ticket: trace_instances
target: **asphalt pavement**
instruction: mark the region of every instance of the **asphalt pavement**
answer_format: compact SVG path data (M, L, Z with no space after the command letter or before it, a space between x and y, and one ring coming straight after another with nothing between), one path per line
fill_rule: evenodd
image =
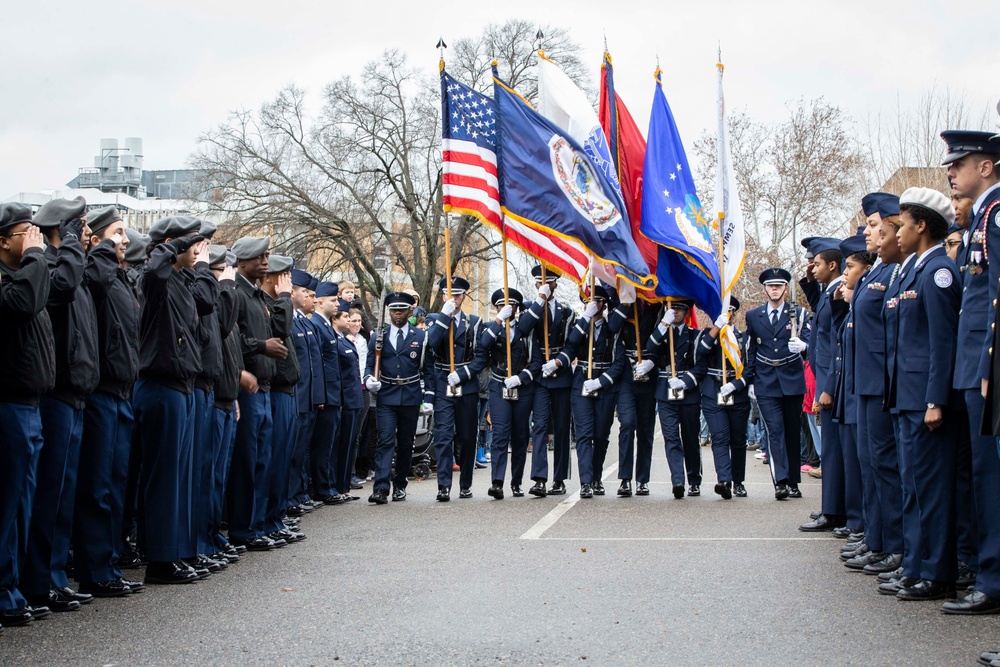
M806 478L802 500L775 501L766 468L748 452L748 499L722 500L711 491L715 481L710 449L702 448L705 476L701 498L673 499L661 438L657 433L650 497L617 498L617 468L604 470L608 496L579 500L575 479L568 482L570 496L489 499L489 469L476 471L473 499L459 500L456 492L449 503L437 503L435 479L410 482L407 502L369 506L370 482L358 502L317 510L301 521L308 540L273 552L250 554L224 572L192 585L152 588L125 599L105 600L0 634L0 665L545 665L974 665L980 651L1000 649L1000 616L962 618L942 615L939 602L902 602L875 593L875 579L843 568L836 555L843 542L827 535L807 535L795 529L819 506L820 482ZM141 579L141 570L130 570L125 576ZM617 457L613 437L609 465Z

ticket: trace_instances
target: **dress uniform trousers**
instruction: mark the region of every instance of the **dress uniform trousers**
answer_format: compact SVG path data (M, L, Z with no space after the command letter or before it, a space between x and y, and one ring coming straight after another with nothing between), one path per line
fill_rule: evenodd
M857 424L835 424L839 430L839 436L838 440L843 454L843 464L844 502L846 525L852 532L859 532L865 529L863 502L863 481L857 443ZM826 472L824 468L824 483L826 476Z
M551 418L554 434L553 481L561 482L569 477L570 449L570 440L571 387L546 387L542 382L536 386L533 402L531 434L532 448L531 480L544 482L549 479L548 456L548 426Z
M637 483L648 483L650 479L651 461L656 421L656 379L655 374L647 382L637 383L628 378L623 378L618 389L617 408L619 424L618 435L619 457L619 469L618 478L622 480L630 480L634 478ZM631 373L631 369L626 369L624 373Z
M38 405L0 402L0 510L0 611L25 608L28 604L18 588L22 563L27 547L26 541L31 517L38 459L43 443L41 418Z
M341 406L328 404L317 412L316 420L310 445L309 457L314 496L319 499L325 498L336 494L333 464L333 451L340 428L341 418Z
M312 409L306 412L299 412L297 417L296 440L291 459L289 478L289 493L288 506L298 505L309 500L309 460L310 444L314 431L318 410Z
M342 408L341 422L335 446L336 455L335 478L335 487L341 494L349 494L351 490L350 486L353 463L356 452L358 431L361 412L361 408Z
M213 435L213 451L215 455L213 467L213 491L209 517L210 532L215 546L215 552L225 549L229 542L221 532L221 528L225 506L226 489L235 439L236 426L235 401L226 409L216 405L214 414Z
M664 438L665 452L671 475L672 485L684 484L686 467L688 484L701 486L702 476L700 449L698 437L700 429L700 404L686 404L674 401L658 400L658 411Z
M731 406L719 406L715 392L702 392L701 408L711 435L711 445L718 481L740 483L745 482L746 462L746 433L750 410L750 401L736 402Z
M974 494L978 532L978 563L975 590L986 594L995 599L1000 597L1000 460L994 437L977 435L981 432L981 423L985 402L979 390L966 390L965 395L969 417Z
M859 457L863 448L868 451L876 502L871 503L865 500L866 508L865 542L873 551L899 554L903 553L902 520L902 491L900 486L899 463L892 419L883 409L883 400L881 396L858 396L858 427Z
M951 436L956 448L956 532L958 559L974 571L978 571L979 534L973 476L972 450L969 426L969 417L966 404L965 390L952 390L947 409L948 415L954 430Z
M607 389L598 390L596 397L585 397L575 387L571 395L572 409L576 440L577 463L581 484L591 484L595 480L601 480L603 475L603 467L607 452L611 427L613 423L615 406L617 401L617 392Z
M192 518L193 541L198 554L214 553L212 537L209 532L209 524L207 520L210 510L214 485L214 455L213 448L215 411L214 400L214 390L206 390L196 386L194 390L195 407L194 416L195 427L192 454Z
M490 446L492 474L491 480L502 483L506 476L509 449L511 462L511 486L518 486L522 484L527 457L527 451L529 432L529 421L536 387L532 384L517 387L518 401L506 400L502 397L503 383L495 379L491 379L489 385L489 410L492 426L492 437Z
M193 394L186 394L141 376L135 384L133 399L136 426L143 445L143 462L139 486L139 526L140 550L152 562L168 562L196 556L195 546L191 541L191 487L192 483L191 456L194 438L195 399Z
M378 435L375 459L375 474L373 484L373 491L382 491L388 493L390 489L390 477L393 486L398 489L406 489L411 463L415 434L420 412L420 405L384 405L376 399L376 424ZM392 474L394 454L396 459L395 474ZM438 467L442 465L439 460Z
M28 597L47 596L51 589L69 586L65 570L71 541L77 477L83 426L83 411L63 401L44 395L40 401L43 437L45 444L40 453L37 469L37 484L28 536L28 549L21 576L21 591Z
M245 541L264 536L264 522L267 503L267 487L264 472L270 462L271 441L273 424L272 420L270 392L259 389L256 393L240 392L238 397L240 416L237 426L227 491L227 501L230 539Z
M772 480L775 484L782 482L797 485L801 479L801 452L800 448L801 432L800 416L802 412L803 394L775 397L757 396L758 407L765 426L768 443L768 456Z
M822 483L822 495L821 510L824 515L831 517L846 517L844 468L844 453L841 442L839 425L833 421L832 409L820 410L820 431L822 443L821 464L823 474Z
M98 390L89 397L85 410L74 523L73 543L75 578L82 583L96 583L109 581L123 576L117 565L122 545L125 488L129 465L128 461L134 421L131 402Z
M460 489L471 488L475 466L476 445L478 434L478 381L462 383L462 395L458 397L446 397L443 387L447 386L447 371L434 370L437 375L437 386L441 388L434 398L434 417L433 436L437 467L438 486L452 487L453 469L457 448L460 468Z
M288 508L289 473L292 453L296 442L297 413L295 397L291 390L285 391L271 390L271 411L273 424L271 440L272 444L271 462L267 474L267 506L263 532L268 533L285 529L283 519Z

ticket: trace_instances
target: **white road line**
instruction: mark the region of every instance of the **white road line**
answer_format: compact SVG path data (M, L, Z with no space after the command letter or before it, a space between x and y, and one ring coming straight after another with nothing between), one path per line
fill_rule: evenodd
M574 541L587 542L599 541L603 542L622 541L651 541L674 542L793 542L842 541L838 538L832 537L562 537L534 538L522 536L521 539L539 539L545 541Z
M577 503L580 499L578 491L568 497L554 508L527 531L521 535L519 539L528 540L537 540ZM617 472L618 464L614 463L607 471L602 481L611 479L613 475Z

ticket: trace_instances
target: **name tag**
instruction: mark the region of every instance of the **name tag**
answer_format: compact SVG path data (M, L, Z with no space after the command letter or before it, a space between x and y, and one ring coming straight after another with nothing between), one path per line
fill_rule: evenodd
M420 346L420 343L418 342L411 342L409 346L409 347L414 348L416 348Z
M296 336L301 338L305 336L305 334L301 333L297 333Z
M853 329L854 327L854 323L852 322L848 322L847 324L847 328Z

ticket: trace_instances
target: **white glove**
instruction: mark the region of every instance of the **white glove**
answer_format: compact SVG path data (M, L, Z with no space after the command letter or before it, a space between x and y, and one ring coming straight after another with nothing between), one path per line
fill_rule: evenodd
M724 385L720 389L720 394L724 397L728 396L736 391L735 384L730 382Z
M451 317L457 310L457 305L454 299L448 299L443 305L441 311L445 316Z
M365 385L369 392L373 393L377 393L381 389L382 383L379 381L371 377L366 380Z
M794 337L789 340L788 347L789 351L794 354L798 354L804 352L808 348L807 344L797 337Z
M635 370L636 374L642 376L647 375L654 367L654 362L648 359L644 359L636 365Z
M551 288L547 284L543 284L538 290L538 297L537 301L540 305L545 303L551 295Z
M721 329L728 325L729 321L729 317L728 313L723 313L715 320L714 325L720 329Z
M676 314L674 309L668 308L665 312L660 322L666 326L670 326L674 324Z
M449 385L453 387L461 383L461 378L457 372L451 372L447 377L447 381Z
M670 389L677 390L685 389L685 385L684 381L677 377L673 377L668 380L668 384Z
M499 311L497 317L499 320L504 321L508 320L513 314L513 307L509 304L502 307Z
M599 305L596 300L588 301L583 313L583 318L589 320L593 318L597 313L599 309Z
M751 398L752 399L756 399L755 393L755 389L753 385L749 385L748 393Z
M123 239L122 238L122 232L117 232L110 238L116 247L121 244Z
M601 383L599 379L592 379L584 381L583 386L583 391L586 393L592 393L601 389Z
M544 375L551 375L555 373L559 367L556 360L553 359L543 364L542 369Z
M509 389L520 386L522 383L520 377L516 375L509 377L504 380L504 386Z
M423 403L421 406L421 411L430 414L428 415L433 415L434 411L434 407L432 403Z

